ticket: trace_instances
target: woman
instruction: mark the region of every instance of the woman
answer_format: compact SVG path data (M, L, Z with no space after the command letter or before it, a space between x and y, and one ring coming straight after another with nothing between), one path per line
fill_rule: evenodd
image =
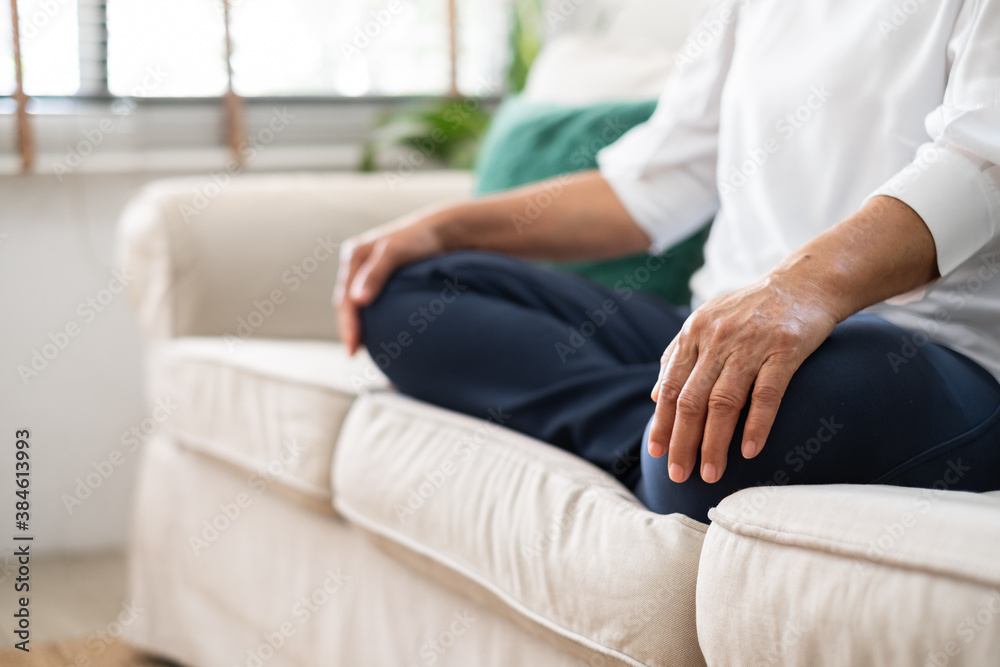
M1000 4L997 0L930 0L901 7L890 0L821 0L814 2L718 0L694 31L652 118L599 154L599 171L578 173L529 227L511 221L547 184L422 211L351 240L344 248L335 298L342 335L352 352L364 341L372 349L407 336L406 348L383 369L401 392L478 417L500 408L511 416L506 425L581 455L615 475L656 512L681 512L704 521L708 509L736 489L762 484L879 483L982 491L1000 488L1000 265ZM692 279L693 313L634 292L610 290L536 267L523 259L594 260L665 249L715 215L703 267Z

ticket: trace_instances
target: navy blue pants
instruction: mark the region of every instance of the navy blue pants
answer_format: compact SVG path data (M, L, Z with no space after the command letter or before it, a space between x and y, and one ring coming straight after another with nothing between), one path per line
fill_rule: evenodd
M654 459L645 452L645 432L656 406L648 396L658 376L659 357L680 328L689 311L631 289L625 281L613 291L584 279L495 254L463 252L428 259L402 268L394 274L377 300L362 312L365 342L374 359L401 393L475 417L501 419L504 425L583 457L618 478L651 510L661 513L679 512L705 522L708 509L740 488L773 484L873 483L970 491L1000 490L1000 385L987 371L961 354L930 342L917 349L904 345L913 335L877 317L860 313L848 319L804 362L791 381L764 449L754 460L744 460L740 452L743 414L729 449L729 464L719 482L708 485L695 474L681 484L668 480L666 457Z

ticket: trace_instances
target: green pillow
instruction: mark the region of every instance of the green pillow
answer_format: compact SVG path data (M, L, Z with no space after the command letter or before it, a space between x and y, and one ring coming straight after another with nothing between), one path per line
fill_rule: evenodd
M517 97L508 97L497 110L482 143L476 163L477 194L485 194L515 187L566 173L597 168L596 155L599 150L615 141L630 128L647 120L655 109L656 101L602 103L584 107L570 107L527 101ZM691 275L703 262L702 250L708 231L708 225L703 229L659 255L659 263L646 253L605 261L562 263L548 263L556 268L581 275L614 289L635 289L653 293L676 305L688 305L691 296L688 285Z

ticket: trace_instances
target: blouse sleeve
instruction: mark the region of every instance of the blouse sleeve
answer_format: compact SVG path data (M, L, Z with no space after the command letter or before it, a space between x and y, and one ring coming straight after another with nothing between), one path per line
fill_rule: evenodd
M927 116L925 125L930 140L917 150L913 160L870 196L887 195L901 200L919 214L931 232L936 246L938 268L942 276L951 272L1000 234L1000 132L1000 0L967 0L961 10L949 43L949 75L942 104Z
M660 252L694 232L716 213L720 205L716 177L721 92L732 60L739 0L716 0L710 4L702 21L697 24L676 59L676 65L650 119L631 130L597 155L600 172L636 222L652 240L650 252Z

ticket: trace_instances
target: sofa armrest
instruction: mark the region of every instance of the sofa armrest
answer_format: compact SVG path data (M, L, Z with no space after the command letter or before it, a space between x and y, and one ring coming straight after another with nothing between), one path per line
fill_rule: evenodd
M697 582L697 631L708 665L763 664L778 666L897 665L943 665L954 666L1000 665L1000 498L946 490L965 466L956 458L942 465L942 479L931 489L843 485L815 486L767 486L745 489L726 498L708 514L713 521L704 541Z
M421 172L390 184L383 174L315 174L238 176L230 179L181 178L157 181L146 186L123 210L118 229L118 266L143 333L148 342L182 336L213 336L330 339L339 338L330 301L338 263L338 244L350 236L431 203L468 196L472 190L472 175L464 171Z

